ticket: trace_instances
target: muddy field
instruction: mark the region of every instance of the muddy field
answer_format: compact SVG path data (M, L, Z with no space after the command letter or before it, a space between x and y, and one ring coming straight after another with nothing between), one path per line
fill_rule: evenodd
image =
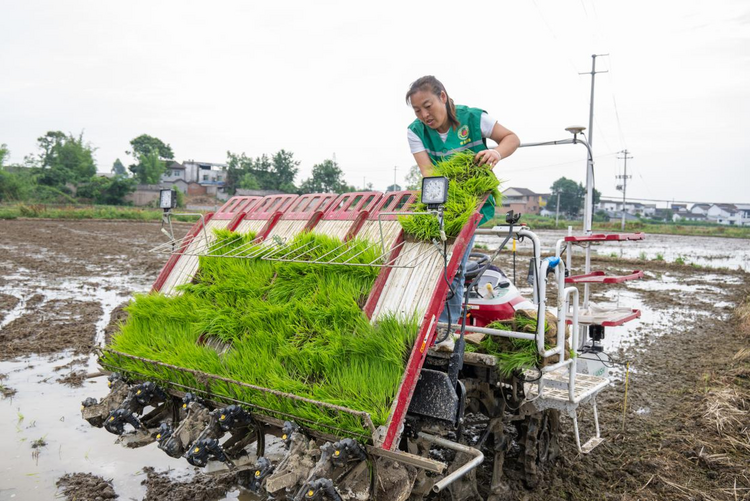
M102 343L113 310L134 292L147 292L166 257L147 252L163 238L156 223L69 221L0 221L0 328L0 432L0 499L112 499L115 495L122 499L251 499L217 477L198 473L183 460L172 460L153 445L134 451L114 444L114 436L88 425L79 415L80 401L89 396L100 398L107 393L106 379L85 377L98 371L92 351ZM750 349L750 321L741 319L737 307L748 298L750 283L744 271L680 266L659 261L625 261L610 257L598 259L596 267L618 272L644 269L645 280L608 288L593 287L595 301L642 309L642 319L607 331L606 349L613 357L614 386L598 398L604 443L588 456L577 455L569 421L562 421L561 457L535 490L527 490L512 474L506 499L529 500L568 499L639 500L750 500ZM697 256L715 251L724 254L720 239L711 239L709 250L701 248L700 238L669 243L693 248ZM589 407L580 416L583 436L592 433ZM520 277L526 265L520 257L517 268ZM503 269L511 270L509 261L503 260ZM627 374L627 407L624 401Z

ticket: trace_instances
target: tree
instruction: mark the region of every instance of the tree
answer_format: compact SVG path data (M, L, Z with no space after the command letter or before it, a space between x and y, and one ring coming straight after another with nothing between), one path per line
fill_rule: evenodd
M0 202L18 201L27 199L34 190L35 186L28 172L24 171L20 172L8 172L0 167Z
M81 198L88 199L97 204L112 205L121 205L125 203L124 197L136 190L136 179L121 176L117 176L113 178L108 178L97 176L93 176L88 183L79 186L76 195Z
M421 183L423 177L418 165L414 165L410 167L410 168L408 173L406 177L406 190L417 190L421 189Z
M89 144L84 142L82 133L77 138L72 135L66 135L59 131L50 131L38 139L38 145L41 151L39 155L39 167L43 170L37 181L41 184L56 187L63 187L67 182L77 185L88 180L96 174L96 165L93 158L94 148Z
M2 169L5 164L6 159L8 159L10 155L10 152L6 144L2 143L4 144L0 144L0 170Z
M326 160L321 163L314 165L311 177L307 179L301 184L300 189L302 193L311 193L326 192L343 193L357 189L348 185L343 178L343 173L336 162L332 160Z
M166 169L162 168L158 178L153 177L153 173L159 170L156 161L159 160L170 160L174 158L174 154L170 145L164 143L161 139L145 134L143 134L130 141L131 149L125 153L132 155L137 163L129 165L129 169L142 184L155 184L159 182L161 174ZM153 164L149 165L143 165L143 159L147 159ZM149 182L144 181L148 178ZM155 152L155 159L154 157L153 152Z
M118 157L113 164L111 172L115 174L117 176L125 176L127 175L127 171L125 167L122 163Z
M244 153L238 155L227 150L227 173L224 187L225 191L231 195L235 194L237 189L240 188L240 182L249 168L252 164L252 159L247 157Z
M153 150L157 151L159 158L166 160L174 159L174 154L170 145L164 143L161 139L145 134L143 134L130 141L131 151L125 152L133 156L136 161L139 161L142 156L148 154Z
M296 187L294 183L295 178L298 172L299 161L294 160L293 153L283 149L274 154L272 161L274 178L274 182L277 183L278 190L288 193L292 193L296 191Z
M264 154L254 159L243 154L237 154L227 151L227 174L225 182L225 190L230 194L234 195L237 189L251 189L276 190L288 193L292 193L297 191L294 180L298 171L299 162L294 160L293 153L282 149L271 158Z
M148 152L143 154L139 158L139 163L131 168L140 184L158 184L160 181L162 176L166 169L166 162L160 159L160 155L158 151L153 149Z
M579 188L581 185L572 180L562 177L555 181L551 187L551 199L555 201L559 194L559 207L561 212L573 217L577 216L580 211L583 202L582 193Z
M239 180L237 184L237 189L256 190L260 190L261 187L256 178L253 174L249 172L245 172Z
M551 200L556 200L557 195L560 194L560 211L572 217L577 217L582 210L585 201L586 189L582 184L566 178L562 177L554 182L551 188ZM593 204L596 205L600 199L601 195L595 188L593 191Z

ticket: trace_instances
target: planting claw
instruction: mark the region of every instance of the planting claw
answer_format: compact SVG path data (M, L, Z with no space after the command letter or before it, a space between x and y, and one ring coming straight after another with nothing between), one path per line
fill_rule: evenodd
M334 451L331 458L333 465L337 467L345 466L350 461L361 461L366 459L365 453L357 442L350 438L347 438L333 444Z
M295 497L293 501L308 501L319 500L342 501L341 497L335 489L331 480L326 478L320 478L307 483L303 486Z
M282 431L282 435L281 437L284 442L284 444L287 449L290 447L292 439L292 435L300 429L299 426L292 422L286 421L283 426Z
M125 424L130 424L137 430L142 429L142 425L134 413L125 408L121 408L111 412L104 425L104 428L109 432L118 435L122 435L124 432L124 428Z
M238 480L239 485L247 489L256 494L260 494L261 489L264 479L274 472L274 467L268 459L264 457L259 457L252 470L246 470L240 473Z
M193 466L202 467L206 466L209 460L216 460L228 463L231 467L233 464L225 454L217 439L209 438L205 438L199 440L193 445L185 456L188 462Z

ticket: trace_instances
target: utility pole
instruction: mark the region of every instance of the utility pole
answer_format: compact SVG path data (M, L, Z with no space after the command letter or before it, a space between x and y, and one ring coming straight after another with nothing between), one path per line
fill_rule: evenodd
M394 178L393 187L393 191L396 191L396 187L397 171L398 167L396 166L394 166Z
M589 153L587 163L586 188L586 193L584 211L584 235L590 235L592 231L593 211L593 199L594 179L593 156L594 100L595 76L598 73L605 73L606 71L596 72L596 58L600 56L607 56L610 54L592 54L591 85L588 137L587 136L588 150ZM585 262L584 273L588 274L591 270L590 246L587 246L585 254ZM588 308L590 291L588 282L584 286L583 309Z
M633 176L627 174L627 160L633 158L632 156L628 156L629 154L628 150L626 149L618 153L623 154L623 157L616 157L624 160L624 171L623 175L617 175L616 178L623 180L622 188L623 194L622 211L621 230L624 231L625 229L625 212L626 196L627 180Z
M578 73L581 74L591 74L590 108L589 112L588 143L591 152L587 164L586 187L586 195L584 211L584 234L590 234L593 215L593 182L594 178L593 165L593 157L594 99L595 77L596 73L605 73L608 71L596 71L596 58L610 55L608 54L592 54L592 68L591 72ZM590 263L587 263L586 269L588 273Z
M558 226L559 219L560 199L560 193L558 193L557 196L556 218L555 228L559 227Z

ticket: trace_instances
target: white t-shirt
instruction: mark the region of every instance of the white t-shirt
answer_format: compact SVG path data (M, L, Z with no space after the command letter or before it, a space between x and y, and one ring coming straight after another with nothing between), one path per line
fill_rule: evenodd
M480 120L480 126L482 138L490 138L494 126L497 122L485 112L482 112ZM407 128L407 136L411 152L413 154L423 151L427 151L422 141L412 130ZM438 133L442 140L445 141L447 137L448 132L444 133Z

